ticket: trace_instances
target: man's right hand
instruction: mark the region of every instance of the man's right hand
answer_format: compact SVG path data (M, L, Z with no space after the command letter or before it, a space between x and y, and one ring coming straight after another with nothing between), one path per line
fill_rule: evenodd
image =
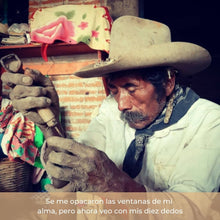
M58 122L59 120L59 101L57 93L52 83L48 77L46 77L36 70L33 70L26 68L24 74L11 73L7 72L3 73L1 78L3 82L9 85L13 88L9 95L12 102L14 108L22 113L37 125L40 127L46 137L52 135L52 133L38 113L37 109L50 107L51 110L55 116Z

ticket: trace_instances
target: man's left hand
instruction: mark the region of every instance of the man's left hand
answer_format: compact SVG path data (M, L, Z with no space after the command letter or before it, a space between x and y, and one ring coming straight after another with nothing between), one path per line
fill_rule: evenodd
M50 192L53 191L74 192L78 191L93 192L136 192L145 191L145 187L139 184L132 179L125 173L116 167L116 165L109 159L105 153L94 148L78 143L71 139L64 138L52 136L46 140L47 146L49 150L48 160L46 160L45 168L48 174L60 180L68 181L69 183L62 188L57 189L52 185L46 185L46 189Z

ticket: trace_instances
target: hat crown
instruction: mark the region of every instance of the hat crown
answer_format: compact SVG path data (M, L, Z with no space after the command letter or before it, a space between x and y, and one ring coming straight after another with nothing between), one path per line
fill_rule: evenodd
M109 57L112 59L117 59L121 57L131 56L131 54L136 54L142 51L147 49L148 47L152 45L164 43L171 42L171 35L169 27L164 24L154 21L131 16L123 16L115 20L111 33L111 40Z
M116 73L120 71L132 69L147 68L162 66L169 66L175 68L181 75L191 75L199 72L208 67L211 62L211 57L208 51L204 48L196 44L184 42L171 42L171 34L168 26L159 22L132 16L122 16L114 21L111 32L111 38L109 54L109 58L102 62L98 62L89 66L86 66L76 73L77 76L84 77L104 76L110 73Z

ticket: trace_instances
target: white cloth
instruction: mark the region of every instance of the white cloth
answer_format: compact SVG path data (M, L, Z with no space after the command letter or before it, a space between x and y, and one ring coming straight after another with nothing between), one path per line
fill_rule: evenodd
M218 191L220 183L220 143L219 139L220 131L220 106L214 103L204 99L198 99L192 106L184 117L180 119L177 123L165 129L156 132L150 138L145 151L142 170L136 178L136 181L144 185L148 190L157 191L197 192L209 192ZM110 95L104 101L97 116L92 120L86 132L82 134L79 140L80 142L96 148L105 152L112 161L121 169L125 155L130 143L134 138L135 130L130 127L120 119L120 111L118 110L116 101Z
M109 53L110 32L111 30L112 20L108 11L106 7L100 7L92 5L61 5L50 8L41 8L36 11L33 15L30 20L31 34L31 40L34 42L47 43L49 44L54 43L55 40L60 40L70 44L76 44L82 42L86 44L93 49L98 50L103 50Z

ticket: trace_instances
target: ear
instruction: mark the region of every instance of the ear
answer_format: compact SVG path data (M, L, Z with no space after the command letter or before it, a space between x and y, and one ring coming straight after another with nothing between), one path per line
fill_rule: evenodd
M175 79L175 74L172 74L168 79L168 80L166 84L166 95L167 97L170 96L174 89L175 85L175 81L176 77Z

